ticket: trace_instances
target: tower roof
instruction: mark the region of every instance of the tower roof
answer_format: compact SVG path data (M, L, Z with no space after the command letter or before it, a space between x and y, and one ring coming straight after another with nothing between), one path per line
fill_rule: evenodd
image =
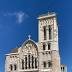
M56 15L56 13L54 12L48 12L48 13L40 15L39 16L37 19L42 19L46 18L55 17Z

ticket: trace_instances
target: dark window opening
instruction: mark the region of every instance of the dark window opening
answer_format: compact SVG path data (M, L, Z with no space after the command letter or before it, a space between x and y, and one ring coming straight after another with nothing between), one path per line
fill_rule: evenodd
M32 55L32 68L34 68L34 57Z
M27 57L25 57L25 69L27 69Z
M51 67L52 65L52 63L50 62L48 62L48 67Z
M37 68L37 58L35 58L35 68Z
M46 68L46 62L43 62L43 67Z
M13 68L13 67L11 63L10 65L10 69L12 72Z
M17 70L17 65L15 63L14 68L14 70Z
M43 50L45 50L45 44L43 44Z
M22 69L24 69L24 60L22 60Z
M61 69L62 71L62 66Z
M51 44L49 42L48 44L48 50L52 49L51 48Z
M49 39L51 39L52 38L51 33L51 25L49 25Z
M28 55L28 59L29 63L28 61L29 65L29 70L30 68L30 55Z
M63 70L64 72L64 68L63 66Z
M44 35L44 40L46 40L46 26L43 27Z
M50 50L49 53L50 54L51 54Z

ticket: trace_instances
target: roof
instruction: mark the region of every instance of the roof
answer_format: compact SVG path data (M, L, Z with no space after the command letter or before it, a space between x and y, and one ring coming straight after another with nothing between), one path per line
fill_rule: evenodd
M56 15L56 13L54 12L48 12L48 13L40 15L39 16L37 19L42 19L46 18L55 17Z
M35 48L37 48L36 42L31 39L29 39L25 41L22 45L22 47L26 45L27 43L31 43L34 44Z
M29 34L28 38L29 37L29 39L26 40L21 46L21 48L27 44L30 43L32 43L36 49L37 47L37 43L30 38L31 37ZM13 48L15 49L12 49L10 53L17 53L18 52L18 48Z
M22 47L26 45L28 43L32 43L35 47L36 49L37 47L36 42L35 42L31 39L29 39L25 41L21 46ZM18 52L18 48L13 48L10 53L17 53Z
M18 48L15 48L11 50L11 53L17 53L18 52Z

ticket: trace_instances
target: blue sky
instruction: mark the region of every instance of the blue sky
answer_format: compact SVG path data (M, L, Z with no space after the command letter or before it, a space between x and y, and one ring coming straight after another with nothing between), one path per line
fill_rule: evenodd
M0 72L4 72L4 66L5 54L10 52L10 50L16 47L21 45L28 37L29 33L32 37L31 38L36 41L38 41L38 22L37 17L42 14L44 13L51 12L55 12L57 13L57 17L59 30L59 45L60 51L61 61L62 63L67 65L68 67L68 72L71 72L72 70L72 55L71 57L72 53L72 31L71 33L72 29L72 1L70 0L0 0L0 58L1 56L0 61Z

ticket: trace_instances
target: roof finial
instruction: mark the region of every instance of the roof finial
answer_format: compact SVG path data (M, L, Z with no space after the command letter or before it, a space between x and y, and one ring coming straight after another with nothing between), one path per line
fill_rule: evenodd
M30 41L31 38L31 35L28 35Z

